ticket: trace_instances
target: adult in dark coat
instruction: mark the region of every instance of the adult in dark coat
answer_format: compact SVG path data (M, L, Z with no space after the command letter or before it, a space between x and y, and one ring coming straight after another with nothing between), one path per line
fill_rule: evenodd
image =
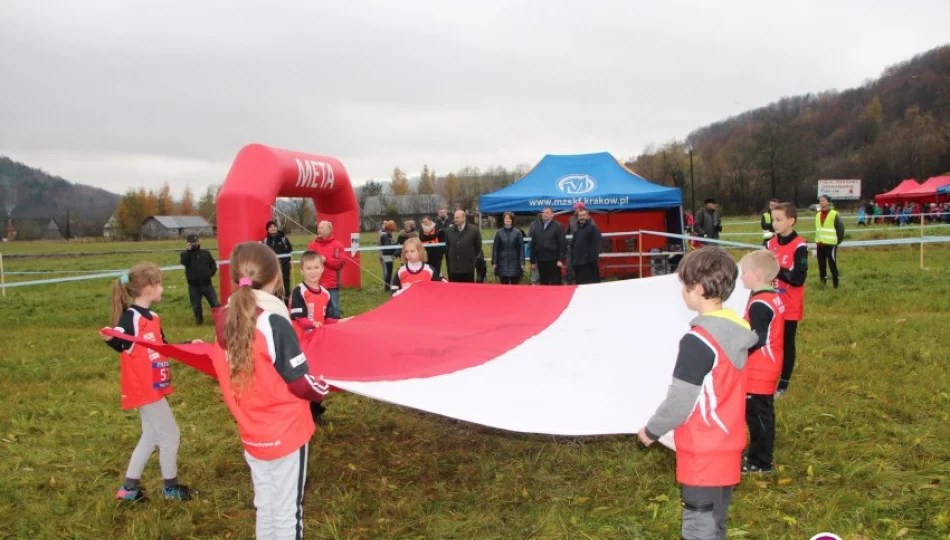
M492 249L492 259L493 271L501 284L519 284L524 270L524 236L521 230L514 227L514 214L506 212L503 218L503 227L498 230L495 236Z
M697 213L695 217L694 230L695 235L702 238L718 239L719 235L722 230L721 217L717 209L717 202L713 199L705 199L705 208Z
M571 244L571 261L574 271L575 280L578 285L599 282L599 254L602 235L600 230L590 219L587 209L579 209L577 213L577 226Z
M457 210L454 217L454 223L446 229L446 238L448 259L447 264L450 282L461 282L474 283L474 278L476 259L482 248L482 239L480 231L474 225L466 223L465 211Z
M185 275L189 290L189 297L197 324L203 324L202 298L206 299L212 309L220 306L216 291L212 283L212 278L217 274L217 266L215 260L208 250L201 249L198 235L190 234L187 238L187 249L180 254L180 262L185 268Z
M283 283L283 292L281 297L285 302L289 297L291 290L291 281L290 274L292 265L290 255L293 250L292 246L288 238L284 232L279 230L275 221L269 221L266 225L267 235L263 242L269 247L278 255L281 271Z
M531 239L531 245L530 254L532 269L537 267L541 285L562 285L561 269L563 265L563 261L566 257L567 243L565 232L562 226L554 220L553 210L549 207L545 207L542 212L542 222L536 227Z
M433 280L437 281L441 279L442 262L445 255L446 247L442 246L427 247L428 264L433 271ZM434 221L436 230L438 242L444 244L446 241L446 230L452 224L444 207L438 210L438 218Z
M383 270L384 292L392 294L392 292L394 256L395 250L391 249L379 250L379 259ZM380 230L378 243L381 247L394 245L392 234L396 229L395 221L384 221Z

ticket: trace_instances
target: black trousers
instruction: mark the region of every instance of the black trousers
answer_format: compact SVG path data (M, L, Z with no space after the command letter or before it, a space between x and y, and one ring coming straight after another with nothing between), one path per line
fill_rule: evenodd
M281 273L282 274L283 290L282 300L286 303L290 297L291 293L291 280L290 275L292 266L289 258L284 259L280 259Z
M540 285L561 285L562 283L561 268L557 266L558 261L537 261L537 266L539 274L539 281Z
M498 276L499 284L505 284L514 285L520 283L520 276Z
M199 324L203 322L202 303L202 298L206 299L211 308L219 307L219 303L216 291L214 287L211 283L200 285L189 283L189 297L195 316L196 320Z
M767 469L772 467L775 435L775 418L774 395L748 394L746 405L746 420L750 435L750 442L746 454L749 463L758 467Z
M475 283L474 271L467 273L449 273L449 282L468 283Z
M701 487L682 485L682 498L683 506L681 536L684 540L726 540L726 529L728 510L733 494L733 486L723 487Z
M428 263L433 272L433 280L437 281L441 279L442 262L444 255L444 247L432 247L427 249L426 247Z
M796 354L796 337L798 321L792 321L786 320L784 324L784 353L782 371L781 377L778 384L778 389L783 391L788 388L794 367Z
M598 264L594 263L590 263L585 265L575 267L574 270L575 283L578 285L596 283L600 281Z
M839 280L839 275L837 266L836 255L837 245L817 245L817 256L819 268L819 276L822 282L825 282L827 278L826 267L830 267L833 284L837 287Z

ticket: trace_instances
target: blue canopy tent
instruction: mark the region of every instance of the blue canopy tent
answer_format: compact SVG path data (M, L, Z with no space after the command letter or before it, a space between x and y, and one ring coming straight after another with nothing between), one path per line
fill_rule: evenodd
M937 194L940 195L950 195L950 184L949 184L937 188Z
M565 225L575 203L582 202L594 215L594 221L603 232L629 232L641 230L680 233L683 229L682 194L680 189L651 183L624 166L607 152L593 154L573 155L547 155L520 180L502 189L479 197L479 211L483 214L501 214L505 212L538 214L547 206L560 214L557 219ZM609 255L601 258L601 274L605 276L648 275L651 269L641 267L642 260L636 253L653 250L661 252L684 250L685 242L654 235L627 235L605 238L600 253Z
M551 206L554 211L571 210L575 202L583 202L590 210L605 211L672 208L682 206L682 193L680 189L654 184L639 176L622 165L607 152L593 154L577 155L547 155L531 171L518 181L497 191L479 197L479 211L488 214L508 211L517 213L538 212L545 206Z

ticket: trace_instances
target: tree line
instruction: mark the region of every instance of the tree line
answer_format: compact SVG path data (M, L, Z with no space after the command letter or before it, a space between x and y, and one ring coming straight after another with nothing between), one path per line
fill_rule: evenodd
M122 195L115 212L116 224L120 235L137 240L140 238L140 227L148 217L156 215L200 215L214 225L216 221L216 201L220 187L215 185L209 186L196 202L193 192L190 187L186 187L181 196L177 201L172 195L170 187L167 182L157 192L143 187L129 189Z
M478 205L478 197L483 194L492 192L511 184L522 177L530 170L530 166L522 164L511 169L501 166L492 166L482 169L476 166L468 166L441 177L425 164L417 181L413 184L404 170L397 166L392 171L388 187L382 182L371 179L357 189L360 207L365 208L366 200L370 197L379 197L384 212L398 214L398 207L393 197L408 195L437 195L443 197L452 208L475 209Z
M853 89L785 98L769 105L696 130L683 139L648 148L626 164L647 179L684 189L685 206L711 196L726 205L726 212L742 213L760 210L771 197L806 204L816 201L818 179L862 179L862 198L869 199L896 186L905 178L921 180L950 171L950 45L926 52L906 62L888 68L880 78Z

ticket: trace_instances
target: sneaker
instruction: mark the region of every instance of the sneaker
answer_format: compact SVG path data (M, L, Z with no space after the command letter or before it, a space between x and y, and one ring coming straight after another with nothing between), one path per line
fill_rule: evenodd
M170 488L168 487L163 488L163 492L165 499L169 500L184 501L192 500L196 492L191 489L187 486L180 484Z
M144 489L140 487L132 489L127 489L124 485L116 491L116 500L126 502L135 502L148 500Z
M746 461L743 462L741 472L745 474L747 473L756 474L765 474L772 473L773 469L771 466L766 468L755 465Z

